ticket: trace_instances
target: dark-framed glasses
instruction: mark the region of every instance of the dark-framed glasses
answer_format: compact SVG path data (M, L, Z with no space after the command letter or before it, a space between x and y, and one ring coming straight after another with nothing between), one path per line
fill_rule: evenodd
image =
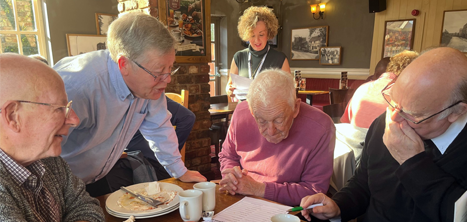
M395 82L396 81L391 81L381 92L383 97L388 104L391 108L399 111L399 115L405 119L406 120L411 122L415 124L419 124L443 112L449 109L462 102L464 102L461 100L456 102L440 111L420 120L420 119L413 116L404 111L400 108L398 108L396 103L392 100L390 95L390 91Z
M134 60L130 60L133 62L140 68L142 69L150 75L154 77L154 81L158 81L157 79L159 78L159 81L161 81L165 80L169 75L171 76L175 74L179 69L181 67L178 67L172 70L171 73L161 73L156 75L151 72L135 61Z
M60 108L64 110L65 112L65 118L68 118L70 111L72 108L72 101L69 101L67 105L65 106L52 104L46 103L35 102L22 100L12 100L14 101L22 103L27 103L31 104L42 105L49 106L55 108ZM1 113L1 108L0 111Z

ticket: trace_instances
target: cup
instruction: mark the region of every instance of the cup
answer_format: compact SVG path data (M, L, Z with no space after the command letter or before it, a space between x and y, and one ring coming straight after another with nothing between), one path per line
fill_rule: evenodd
M184 221L199 221L202 215L202 202L203 192L199 190L195 190L191 189L190 190L186 190L181 192L178 194L180 201L180 206L179 210L181 217Z
M216 184L211 182L198 182L200 183L196 183L193 187L195 190L199 190L203 192L203 211L213 211L215 207L216 201L215 192L216 194Z
M173 29L172 32L172 34L177 41L181 41L182 36L181 35L181 31L177 29Z
M300 219L296 216L288 214L276 214L278 215L274 215L271 219L271 222L300 222Z

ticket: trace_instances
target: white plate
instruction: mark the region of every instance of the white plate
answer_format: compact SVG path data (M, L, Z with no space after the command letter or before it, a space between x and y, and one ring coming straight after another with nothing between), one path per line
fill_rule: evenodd
M118 214L125 215L141 216L152 215L169 211L175 206L179 204L179 198L177 194L174 199L170 202L163 208L159 208L147 211L134 211L128 210L119 206L117 202L121 196L125 194L125 191L118 190L113 193L107 198L106 203L106 207L111 211ZM179 192L183 191L182 188L174 184L159 182L161 190L169 190ZM132 190L144 189L151 182L142 183L126 187L129 189Z
M172 212L178 209L179 207L179 205L176 205L176 206L167 211L163 212L159 212L152 215L143 215L137 216L133 215L135 218L136 219L140 219L151 218L164 215ZM127 219L132 215L121 214L116 213L110 210L106 207L107 212L111 215L115 217Z
M156 215L164 213L170 211L174 209L178 209L179 207L178 203L177 205L173 206L174 207L167 208L162 211L156 211L158 212L148 214L140 215L138 216L143 216ZM112 214L113 215L127 216L128 218L129 214L125 213L122 214L122 213L115 212L111 210L107 207L106 208L107 212Z

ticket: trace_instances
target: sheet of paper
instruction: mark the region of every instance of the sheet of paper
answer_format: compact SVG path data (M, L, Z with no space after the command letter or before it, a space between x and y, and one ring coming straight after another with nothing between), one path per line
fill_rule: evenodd
M463 222L467 221L467 192L466 192L455 202L454 217L454 222Z
M245 77L240 76L235 74L231 74L232 84L236 89L233 92L238 100L245 100L247 95L248 91L250 85L253 80Z
M291 207L249 197L244 197L243 199L234 204L220 212L213 217L213 221L218 222L236 222L240 221L245 222L270 222L271 217L277 214L282 214L287 213L287 210L291 208Z

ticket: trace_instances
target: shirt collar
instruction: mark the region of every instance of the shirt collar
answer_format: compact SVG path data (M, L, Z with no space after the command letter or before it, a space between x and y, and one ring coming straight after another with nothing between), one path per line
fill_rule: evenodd
M33 174L30 170L34 171L35 175L39 176L40 179L43 176L45 172L45 168L41 161L39 160L36 161L31 164L27 168L19 164L15 161L7 154L0 148L0 160L5 166L8 172L12 175L14 180L20 185L21 185Z
M448 147L454 140L458 135L464 128L467 122L467 113L462 116L458 118L455 122L451 124L447 130L444 133L437 137L432 139L433 143L435 144L441 153L441 154L445 154L444 153Z
M109 53L107 64L109 72L110 78L111 83L115 89L117 93L117 97L122 101L123 101L127 98L133 99L135 98L131 92L123 79L122 75L118 67L117 63L113 61Z

